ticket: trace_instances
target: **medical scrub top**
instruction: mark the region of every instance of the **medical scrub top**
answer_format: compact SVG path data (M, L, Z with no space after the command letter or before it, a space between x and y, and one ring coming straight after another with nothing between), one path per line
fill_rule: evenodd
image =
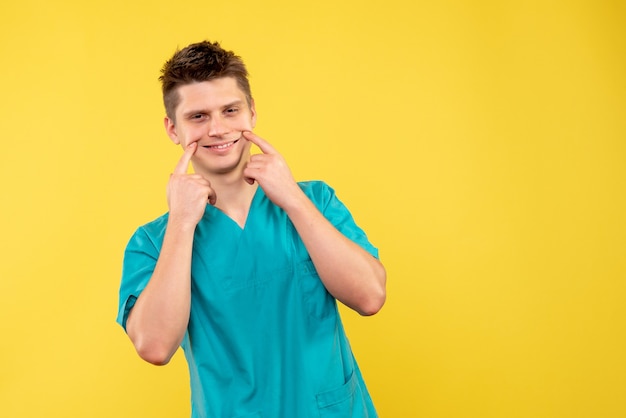
M192 297L188 330L181 344L189 366L192 417L300 418L317 417L365 418L377 415L344 331L335 300L324 287L306 249L286 213L267 198L259 186L253 198L244 229L218 209L209 204L195 231L192 258ZM125 253L120 294L118 321L125 329L128 314L153 273L162 243L168 218L167 214L139 228L130 240ZM379 254L330 187L321 181L299 183L300 187L322 213L339 231L377 258Z

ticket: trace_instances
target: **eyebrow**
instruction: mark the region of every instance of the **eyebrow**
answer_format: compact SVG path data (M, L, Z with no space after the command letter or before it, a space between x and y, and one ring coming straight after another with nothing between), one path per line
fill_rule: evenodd
M196 110L191 110L186 112L181 115L185 118L187 118L196 114L205 114L210 113L203 109L194 109ZM220 107L220 110L224 110L231 107L241 105L244 101L240 99L238 99L224 105Z

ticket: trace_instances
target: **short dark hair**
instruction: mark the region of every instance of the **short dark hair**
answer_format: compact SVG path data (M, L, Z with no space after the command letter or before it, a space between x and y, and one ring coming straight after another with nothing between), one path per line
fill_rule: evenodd
M175 121L175 112L180 100L177 87L197 82L201 82L226 77L233 77L245 95L249 106L251 105L252 97L248 77L248 72L242 59L231 51L224 50L217 42L202 41L204 42L195 43L175 52L171 59L166 62L161 70L160 80L162 85L163 98L167 116Z

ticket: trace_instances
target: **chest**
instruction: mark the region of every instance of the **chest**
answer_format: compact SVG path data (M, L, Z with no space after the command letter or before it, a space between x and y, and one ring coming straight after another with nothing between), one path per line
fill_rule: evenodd
M278 281L285 277L289 276L300 259L308 257L306 252L301 251L302 244L290 220L282 210L266 199L253 203L243 228L235 221L219 211L211 211L198 225L195 236L192 263L192 278L196 287L206 288L211 292L226 292L240 290Z

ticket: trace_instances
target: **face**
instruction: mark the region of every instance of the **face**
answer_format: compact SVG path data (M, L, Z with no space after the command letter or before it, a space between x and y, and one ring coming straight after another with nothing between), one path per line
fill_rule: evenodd
M230 76L213 80L180 86L178 90L180 100L175 113L177 122L165 117L165 128L172 141L184 147L194 142L198 142L198 147L192 159L192 163L196 172L207 175L220 175L243 169L250 152L250 143L242 137L242 131L254 129L256 118L256 113L253 102L248 105L245 95L238 86L236 80Z

